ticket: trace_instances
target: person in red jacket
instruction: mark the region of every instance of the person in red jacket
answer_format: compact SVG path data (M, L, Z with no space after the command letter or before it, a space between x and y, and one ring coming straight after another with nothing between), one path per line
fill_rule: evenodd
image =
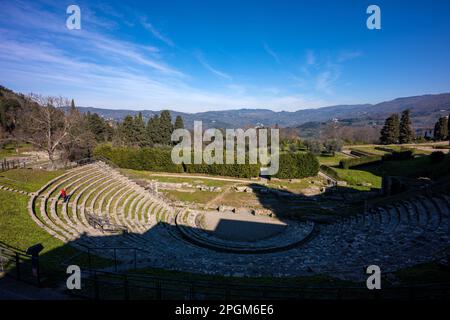
M63 198L64 202L66 202L68 198L68 196L66 190L63 188L61 191L61 198Z

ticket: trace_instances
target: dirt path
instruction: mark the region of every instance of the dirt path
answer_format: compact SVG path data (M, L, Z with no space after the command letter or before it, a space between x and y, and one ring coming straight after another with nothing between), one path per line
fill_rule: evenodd
M406 146L417 147L433 145L448 145L449 142L447 141L441 141L437 142L427 142L421 143L401 144L403 145L395 144L387 145L373 144L353 145L347 145L343 146L343 149L346 149L358 147L380 147L399 146Z
M150 174L153 176L170 177L183 178L204 179L220 181L225 181L243 183L256 183L259 181L257 180L242 179L236 178L227 178L213 177L198 175L181 174L161 173Z
M39 288L35 286L27 284L23 282L17 281L11 278L5 276L0 278L0 300L62 300L71 299L71 297L61 292L61 290L48 288Z
M227 187L226 189L214 198L209 201L205 204L205 207L209 207L213 205L214 204L218 205L220 200L221 201L224 197L225 195L231 192L233 192L232 189L239 183L236 183L232 185Z

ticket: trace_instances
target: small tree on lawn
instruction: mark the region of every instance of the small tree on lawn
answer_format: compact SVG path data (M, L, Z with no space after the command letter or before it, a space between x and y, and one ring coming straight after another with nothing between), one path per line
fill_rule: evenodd
M414 130L413 132L410 116L410 110L406 110L402 112L401 121L400 119L399 138L399 142L400 144L404 144L412 142L414 138Z
M380 133L381 134L380 139L380 143L383 144L394 144L398 143L399 137L399 129L400 123L398 114L392 114L391 116L387 118L383 127Z

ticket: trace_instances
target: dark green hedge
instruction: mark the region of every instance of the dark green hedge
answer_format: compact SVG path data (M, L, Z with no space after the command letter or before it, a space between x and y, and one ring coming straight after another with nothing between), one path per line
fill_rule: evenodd
M245 178L258 177L260 173L260 165L258 164L202 164L184 164L185 172L190 173L200 173L204 174L225 176Z
M155 171L196 173L244 178L259 177L261 165L257 164L188 164L176 165L171 161L171 148L134 148L126 147L114 148L109 145L98 145L94 151L94 156L103 157L120 167L129 169ZM310 153L286 153L280 155L280 168L278 174L274 177L281 178L302 178L317 175L319 168L319 163L316 157Z
M122 168L125 168L138 170L157 171L172 172L177 173L182 172L207 174L247 178L258 177L260 173L260 165L238 164L226 164L222 165L216 164L208 165L204 164L200 165L188 164L177 165L172 163L171 156L171 148L134 148L126 147L114 148L108 145L98 145L94 151L94 156L100 156L105 158Z
M121 168L125 168L139 170L160 171L176 173L183 172L183 168L182 165L177 165L172 162L171 157L171 150L168 148L131 148L125 147L113 148L108 145L98 145L94 151L94 156L102 156L109 160Z
M414 157L414 151L412 150L402 150L400 151L395 151L390 154L387 154L383 156L383 161L399 161L411 159Z
M382 156L371 156L369 157L354 158L348 159L344 159L340 161L340 167L344 169L348 169L352 167L358 166L371 163L370 164L378 162L382 160Z
M279 165L279 170L275 177L283 179L296 178L303 178L317 175L319 170L319 163L316 157L311 153L284 153L280 154Z

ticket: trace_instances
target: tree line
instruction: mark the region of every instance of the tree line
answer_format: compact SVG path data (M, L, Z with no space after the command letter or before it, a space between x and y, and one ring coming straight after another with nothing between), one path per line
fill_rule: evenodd
M109 142L118 147L141 147L168 146L172 144L170 138L174 129L185 127L182 119L179 115L173 124L169 111L162 111L160 115L155 115L145 123L141 113L134 117L128 116L120 123L108 121L96 114L78 112L73 98L70 102L67 98L31 94L27 95L17 94L10 90L0 86L0 146L7 141L26 143L47 154L53 168L57 160L72 161L91 157L95 146L101 143Z
M412 143L416 139L412 125L410 110L405 110L400 114L392 114L386 119L383 127L380 133L380 144L403 144ZM433 139L436 141L442 141L449 140L449 116L445 116L439 118L434 127L433 134Z

